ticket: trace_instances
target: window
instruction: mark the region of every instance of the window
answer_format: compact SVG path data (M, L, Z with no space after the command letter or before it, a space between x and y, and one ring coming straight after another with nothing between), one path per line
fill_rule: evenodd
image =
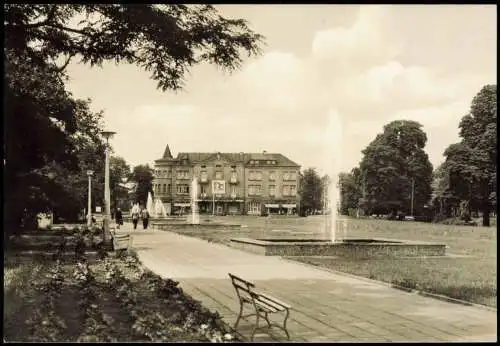
M290 195L292 196L296 196L296 187L295 185L291 185L290 188Z
M230 189L230 194L232 198L235 198L236 196L236 186L234 185L232 185Z
M256 215L260 214L260 203L256 202L252 202L248 204L248 214L252 215Z
M166 193L167 191L167 189L166 184L163 184L163 193Z
M202 195L208 194L207 193L208 188L207 185L201 185L200 188L201 186L200 191Z
M231 165L231 167L234 171L236 169L236 165Z
M261 195L261 185L249 185L248 188L248 194L252 196L257 196Z
M288 185L284 185L283 188L283 196L290 196L290 186Z
M275 171L271 171L269 174L269 180L271 181L275 181L276 179L276 173Z
M167 193L170 194L171 192L171 184L168 184L167 187Z
M201 165L201 168L206 168L206 165Z
M180 184L182 185L177 185L177 193L180 194L189 194L189 185L185 184Z
M221 168L222 166L220 164L216 164L216 168Z
M208 173L206 171L202 171L200 174L200 178L201 182L207 182L208 180Z
M272 161L269 160L265 163L270 164L271 164Z
M250 171L249 174L249 180L262 180L262 172L258 171Z
M181 171L177 171L177 179L189 179L189 171L185 171L183 170Z
M284 172L283 176L283 180L288 181L292 181L296 180L296 172Z
M269 196L275 196L276 194L276 185L269 185Z
M223 180L223 173L224 172L218 171L216 172L215 173L215 179L218 180Z
M237 182L237 172L233 171L232 173L231 171L231 176L230 181L233 183Z

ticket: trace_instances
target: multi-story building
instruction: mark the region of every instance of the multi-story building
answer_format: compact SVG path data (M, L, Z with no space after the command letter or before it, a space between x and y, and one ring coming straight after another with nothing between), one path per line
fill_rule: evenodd
M300 166L281 154L262 152L264 153L178 153L177 158L173 157L167 144L163 157L155 161L153 188L154 197L162 200L168 214L175 214L189 211L190 207L192 182L193 178L197 177L198 204L200 213L259 215L263 213L288 214L297 213L299 200L298 194L299 174Z

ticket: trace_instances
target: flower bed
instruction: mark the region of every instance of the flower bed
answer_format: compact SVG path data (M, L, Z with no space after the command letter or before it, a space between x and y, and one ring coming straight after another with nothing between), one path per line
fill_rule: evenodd
M24 256L23 261L9 253L9 280L4 281L4 292L25 292L23 297L10 294L9 299L18 303L22 308L9 310L4 316L4 336L6 341L45 342L141 342L209 341L213 342L234 341L234 337L216 313L211 313L198 302L183 293L177 282L162 278L143 268L134 255L124 253L119 255L100 258L82 250L78 257L64 258L61 253L40 255L36 258ZM29 280L29 284L11 278L21 271L22 266L37 261L41 268L31 276L23 276L23 280Z

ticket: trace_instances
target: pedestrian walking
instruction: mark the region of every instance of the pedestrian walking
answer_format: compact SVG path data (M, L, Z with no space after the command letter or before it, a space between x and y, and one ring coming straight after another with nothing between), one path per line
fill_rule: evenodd
M133 206L131 214L133 224L133 228L136 229L137 227L138 222L140 214L139 211L139 207L136 205Z
M122 212L120 208L117 208L116 212L115 213L115 220L117 225L117 229L120 229L120 225L123 225L123 216Z
M149 220L149 213L146 208L144 208L141 213L142 220L143 224L143 228L144 230L147 229Z

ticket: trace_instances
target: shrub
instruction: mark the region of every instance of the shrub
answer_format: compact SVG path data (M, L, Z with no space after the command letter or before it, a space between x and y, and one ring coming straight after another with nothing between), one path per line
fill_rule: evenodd
M464 226L468 225L471 226L477 226L477 223L473 221L467 220L465 220L460 217L456 217L452 218L447 218L439 222L439 223L447 225Z

